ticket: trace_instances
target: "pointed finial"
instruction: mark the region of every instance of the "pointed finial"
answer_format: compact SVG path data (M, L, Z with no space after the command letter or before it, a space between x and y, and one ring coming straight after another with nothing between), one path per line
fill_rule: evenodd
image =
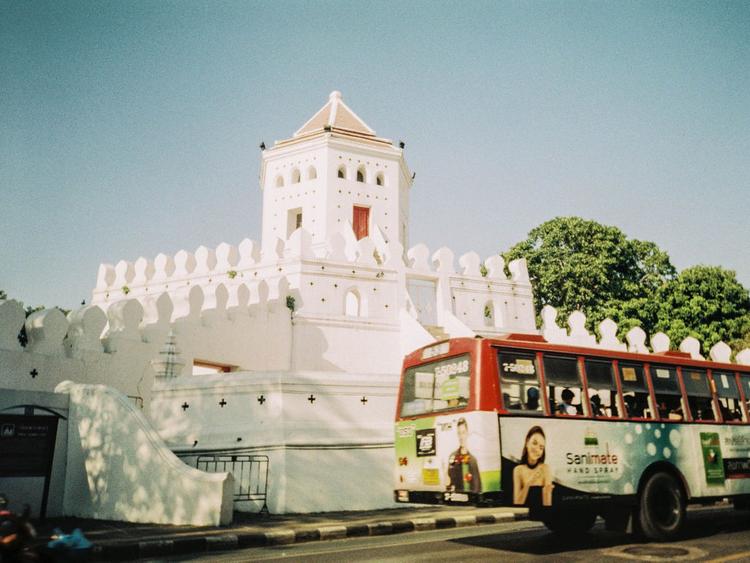
M179 349L176 344L176 338L173 330L170 329L167 339L159 352L159 356L150 361L157 377L168 378L179 377L182 373L182 369L185 365L185 361L182 357Z
M332 101L336 100L340 100L342 97L342 95L340 91L335 90L330 93L329 98Z

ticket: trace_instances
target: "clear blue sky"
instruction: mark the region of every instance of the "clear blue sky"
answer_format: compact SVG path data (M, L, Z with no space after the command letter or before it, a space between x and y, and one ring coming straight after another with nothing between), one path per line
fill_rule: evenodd
M407 141L406 159L417 175L412 194L411 241L489 256L523 239L531 228L558 215L577 215L620 227L630 237L653 241L669 253L678 269L701 263L734 269L742 283L750 287L750 2L194 2L49 2L1 0L0 13L0 287L26 304L71 307L90 297L99 263L144 257L260 237L259 142L287 138L319 108L333 89L381 136Z

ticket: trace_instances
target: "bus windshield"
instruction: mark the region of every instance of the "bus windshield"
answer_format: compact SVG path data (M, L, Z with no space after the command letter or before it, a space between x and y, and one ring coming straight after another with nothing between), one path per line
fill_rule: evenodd
M413 416L463 408L467 407L469 399L470 359L469 353L410 368L404 374L403 383L401 416Z

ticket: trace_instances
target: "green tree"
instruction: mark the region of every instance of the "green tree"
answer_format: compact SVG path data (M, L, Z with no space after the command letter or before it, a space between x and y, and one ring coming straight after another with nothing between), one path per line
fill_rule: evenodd
M559 311L559 318L564 319L574 310L586 312L588 328L593 329L604 318L609 317L616 321L622 333L639 324L649 333L656 320L656 312L652 299L654 292L674 277L676 272L666 253L653 243L628 238L618 228L575 217L558 217L542 224L530 231L526 240L519 242L502 255L506 261L525 257L534 288L535 304L537 315L545 304L552 305Z
M18 336L19 343L24 347L28 344L28 336L24 325L20 330ZM34 307L30 306L26 306L24 310L26 318L27 318L32 314L38 311L44 310L47 307L40 305ZM0 300L7 299L7 295L4 290L0 289ZM60 310L66 317L70 310L65 309L58 307L54 307Z
M657 319L655 329L665 332L670 338L673 344L677 344L690 335L701 341L704 355L716 343L721 340L731 344L735 352L747 346L750 341L750 292L737 281L735 272L720 267L699 265L684 270L675 278L657 290L654 295Z

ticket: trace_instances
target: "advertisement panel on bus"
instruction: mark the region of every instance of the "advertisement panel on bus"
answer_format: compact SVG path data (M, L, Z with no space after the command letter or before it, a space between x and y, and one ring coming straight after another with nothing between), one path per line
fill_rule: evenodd
M637 493L640 479L648 467L657 462L667 463L679 469L692 496L719 496L750 492L750 429L742 427L651 422L567 420L521 417L501 417L501 441L503 445L502 480L508 493L512 482L512 504L550 507L584 501L631 497Z
M498 422L497 414L486 412L468 412L431 416L398 422L396 427L395 446L397 462L394 488L407 498L397 498L403 502L410 500L406 491L429 491L442 494L442 500L458 502L475 501L479 493L500 492L500 458Z

